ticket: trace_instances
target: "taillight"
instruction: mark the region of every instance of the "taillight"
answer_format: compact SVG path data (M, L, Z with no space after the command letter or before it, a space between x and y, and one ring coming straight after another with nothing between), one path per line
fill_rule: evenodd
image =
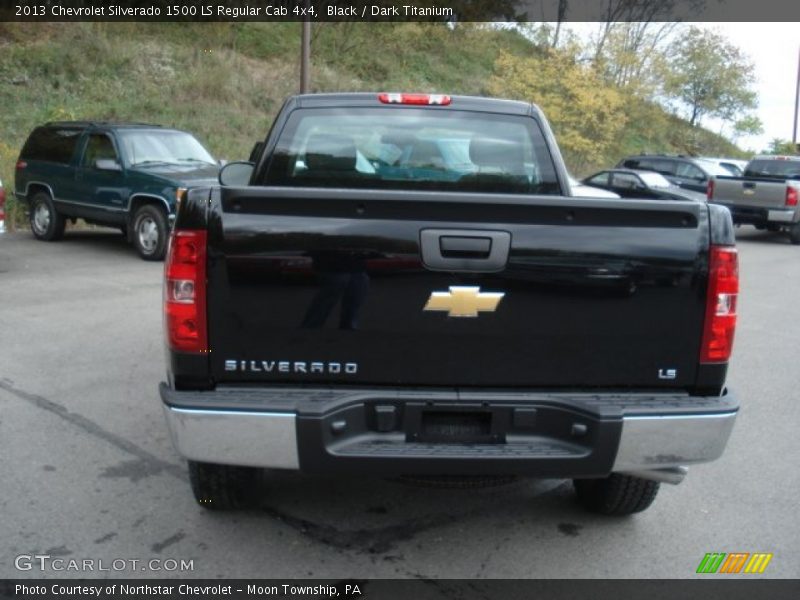
M707 200L712 200L714 192L714 180L710 178L707 184Z
M785 203L786 206L798 206L798 189L791 186L787 186L786 192Z
M24 169L27 167L27 163L25 161L19 160L16 164L16 169L19 170Z
M206 246L207 236L205 230L174 230L171 236L165 266L164 291L164 315L165 331L169 347L176 351L194 353L208 353L206 313Z
M379 101L385 104L427 105L449 105L451 102L451 98L449 95L427 94L390 93L389 93L380 93L378 96Z
M708 293L700 359L700 363L722 363L728 361L732 351L737 315L737 300L739 288L738 257L736 248L728 246L712 246L710 250Z

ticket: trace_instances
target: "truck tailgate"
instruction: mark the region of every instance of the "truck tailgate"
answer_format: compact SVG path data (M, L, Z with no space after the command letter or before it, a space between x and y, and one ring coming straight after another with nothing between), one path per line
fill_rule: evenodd
M208 254L208 319L211 372L217 383L291 382L436 386L528 386L534 388L688 388L695 380L704 315L709 237L708 208L699 203L478 194L329 189L249 187L215 189L210 202Z
M784 208L786 201L786 183L769 179L739 178L728 178L723 177L714 179L714 184L712 201L734 206L750 206L762 208Z

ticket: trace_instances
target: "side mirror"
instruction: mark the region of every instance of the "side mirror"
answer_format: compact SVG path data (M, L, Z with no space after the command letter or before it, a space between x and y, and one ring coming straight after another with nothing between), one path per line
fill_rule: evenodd
M248 186L254 169L254 164L250 162L236 161L227 164L222 168L219 174L219 181L222 186Z
M95 168L99 170L112 171L121 171L122 169L118 162L112 159L99 159L95 161Z

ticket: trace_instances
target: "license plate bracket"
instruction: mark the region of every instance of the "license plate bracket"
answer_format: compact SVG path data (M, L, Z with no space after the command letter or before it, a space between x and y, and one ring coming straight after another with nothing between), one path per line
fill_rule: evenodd
M499 441L492 433L493 412L476 410L471 411L435 410L423 410L421 415L419 431L416 440L420 442L431 443L491 443Z

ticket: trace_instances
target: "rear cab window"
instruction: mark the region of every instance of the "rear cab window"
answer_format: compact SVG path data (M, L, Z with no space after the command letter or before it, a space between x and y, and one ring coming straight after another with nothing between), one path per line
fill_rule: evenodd
M763 160L757 159L752 161L746 166L745 173L745 177L756 177L782 179L792 178L796 179L800 179L800 160L791 159L787 160L774 159L770 160Z
M557 178L555 166L538 123L531 117L477 112L398 107L361 108L303 109L292 112L280 135L262 184L303 187L330 186L408 190L414 189L444 191L559 195L561 191Z
M20 154L20 159L27 161L46 161L55 163L66 164L70 163L83 130L74 128L41 127L34 130L26 142Z

